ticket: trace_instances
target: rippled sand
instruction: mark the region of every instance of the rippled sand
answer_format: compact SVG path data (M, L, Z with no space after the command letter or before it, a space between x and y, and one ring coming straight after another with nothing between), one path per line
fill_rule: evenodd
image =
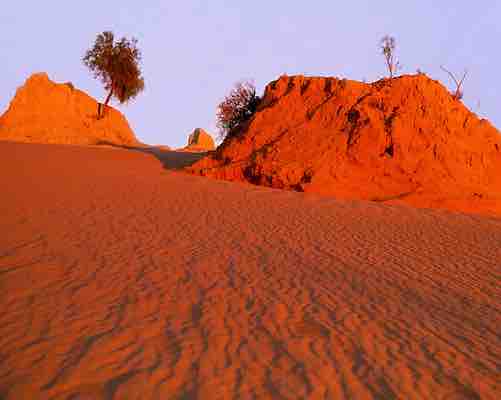
M166 169L153 154L118 149L5 143L0 144L0 399L415 399L498 399L501 391L501 219L367 202L346 201L199 178Z

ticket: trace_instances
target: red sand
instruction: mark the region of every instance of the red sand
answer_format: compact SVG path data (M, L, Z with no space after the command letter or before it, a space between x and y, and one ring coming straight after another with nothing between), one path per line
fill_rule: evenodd
M342 201L311 195L206 179L165 170L154 155L122 149L11 143L0 143L2 193L0 200L0 399L190 399L498 399L500 391L501 351L501 294L499 268L501 264L501 219L359 201Z

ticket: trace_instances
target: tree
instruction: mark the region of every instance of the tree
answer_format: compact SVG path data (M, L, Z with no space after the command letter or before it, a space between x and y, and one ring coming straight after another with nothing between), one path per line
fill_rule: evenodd
M260 100L259 96L257 96L255 86L249 81L237 83L232 90L217 107L217 124L220 139L224 140L229 135L233 135L241 124L249 119L255 113Z
M396 41L394 37L387 35L381 39L380 46L383 55L385 59L386 65L390 75L390 79L392 79L395 73L401 68L400 64L396 58L395 51L396 53Z
M137 47L137 39L133 38L130 40L124 37L117 41L114 40L114 35L111 31L107 31L98 34L93 47L87 51L83 58L83 62L92 72L95 78L100 79L108 93L103 107L98 103L98 119L104 115L104 110L108 104L113 96L122 104L136 97L144 88L144 80L141 75L139 64L141 60L141 55L140 51Z
M461 100L463 97L463 92L462 88L461 88L467 76L468 71L466 69L461 79L459 81L455 76L455 75L448 70L442 66L441 65L441 69L449 75L455 83L456 85L456 89L453 95L454 100Z

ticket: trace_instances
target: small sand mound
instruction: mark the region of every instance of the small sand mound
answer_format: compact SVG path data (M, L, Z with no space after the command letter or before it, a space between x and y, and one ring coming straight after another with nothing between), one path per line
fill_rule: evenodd
M46 73L39 73L33 75L19 88L6 113L0 117L0 140L40 143L81 144L89 144L110 143L120 145L130 145L137 144L137 140L124 116L118 111L108 106L104 118L97 120L97 101L73 86L70 82L60 84L52 82Z
M498 201L501 197L501 135L488 121L480 119L452 96L440 83L421 74L414 76L405 76L391 80L386 79L370 84L333 78L282 77L268 85L258 111L234 138L226 140L215 153L198 162L188 170L194 173L229 180L243 181L266 186L332 195L336 197L382 201L403 201L417 205L464 209L466 203L485 201Z

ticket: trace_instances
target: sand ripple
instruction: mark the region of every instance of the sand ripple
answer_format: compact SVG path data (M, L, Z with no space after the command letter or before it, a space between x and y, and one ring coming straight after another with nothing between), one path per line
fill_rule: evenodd
M501 368L501 219L391 206L365 202L338 202L332 199L216 181L163 170L151 155L117 150L2 143L0 147L2 193L0 205L0 399L9 399L402 399L499 399Z

